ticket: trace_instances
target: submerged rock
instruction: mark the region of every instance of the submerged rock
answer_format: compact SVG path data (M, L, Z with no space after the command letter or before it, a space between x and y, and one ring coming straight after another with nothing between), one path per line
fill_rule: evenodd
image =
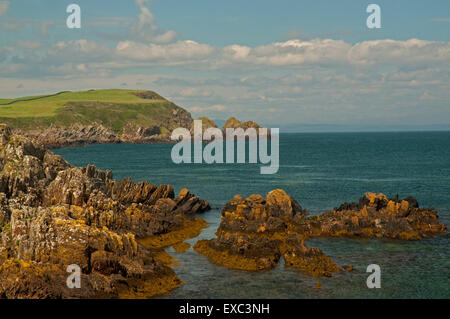
M93 164L83 168L72 166L59 156L22 136L12 134L8 127L1 127L0 135L0 298L143 298L168 292L183 283L170 267L161 248L198 235L206 223L200 218L192 219L190 215L208 210L208 202L198 198L185 189L176 198L171 185L156 186L147 182L135 183L128 179L117 181L113 179L111 172L99 170ZM74 264L80 266L82 289L69 289L66 284L68 266ZM157 247L141 245L141 238L156 238L161 243Z

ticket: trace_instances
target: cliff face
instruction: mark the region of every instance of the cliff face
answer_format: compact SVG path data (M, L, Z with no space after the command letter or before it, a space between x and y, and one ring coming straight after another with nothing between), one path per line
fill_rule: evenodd
M184 127L189 128L192 122L192 118L189 112L151 91L121 90L91 90L79 92L62 92L51 95L10 100L0 105L0 123L5 123L14 128L16 132L34 139L38 142L49 147L55 147L95 143L116 143L120 142L135 143L153 143L170 142L170 132L177 127Z
M181 281L170 267L167 256L161 248L182 241L187 238L197 236L206 223L198 218L191 218L192 214L209 210L209 202L197 198L184 188L177 197L170 185L155 186L147 182L135 183L128 179L117 181L112 178L111 172L100 170L91 165L81 168L73 166L41 146L20 135L14 135L9 127L2 125L0 132L0 297L13 298L28 298L147 297L166 292L180 285ZM66 284L68 265L77 264L82 270L81 281L83 289L69 289ZM146 239L157 238L159 245L148 246L141 244L139 238Z
M96 119L88 123L82 123L76 122L67 126L57 125L52 125L31 130L17 129L18 133L28 137L45 146L51 148L101 143L136 143L140 144L167 143L171 143L170 136L172 130L179 127L191 127L192 119L189 113L183 109L177 108L168 113L159 116L160 123L148 126L142 124L136 123L132 120L125 123L122 129L118 131Z
M47 147L52 148L99 143L173 143L170 137L173 130L180 127L190 129L193 135L193 119L188 111L178 106L152 91L122 90L114 89L110 90L93 90L77 92L67 91L49 95L8 100L0 105L0 123L4 123L13 128L15 133L29 138ZM241 122L233 117L228 119L222 130L225 136L225 128L254 128L258 131L260 127L257 123L251 121ZM204 131L208 128L217 126L213 121L206 117L200 117Z

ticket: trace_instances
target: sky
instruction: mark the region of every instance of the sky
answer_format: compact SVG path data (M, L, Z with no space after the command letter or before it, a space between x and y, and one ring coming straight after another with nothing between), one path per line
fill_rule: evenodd
M268 0L114 0L12 0L0 2L0 97L5 98L51 93L67 90L113 88L153 90L190 111L194 117L205 115L220 122L233 115L242 120L253 120L270 127L279 127L285 131L450 129L450 0L423 1L419 0L374 1L346 0L334 1ZM368 29L366 8L372 2L381 7L381 29ZM81 7L81 29L68 29L66 8L73 2Z

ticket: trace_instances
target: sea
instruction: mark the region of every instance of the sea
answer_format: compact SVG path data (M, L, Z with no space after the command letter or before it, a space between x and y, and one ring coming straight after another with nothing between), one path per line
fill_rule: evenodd
M219 225L222 206L235 195L267 194L271 190L281 188L293 197L312 215L320 214L345 202L357 201L367 192L383 193L390 197L416 197L421 207L435 208L441 221L450 227L450 132L399 132L371 133L280 133L279 158L280 164L278 173L271 175L260 175L260 164L243 163L239 164L175 164L171 157L172 144L141 145L137 144L104 144L62 148L53 151L78 167L93 164L99 168L111 170L115 179L130 177L136 182L145 180L155 184L171 184L177 192L186 187L194 194L209 201L213 209L201 215L210 225L198 237L186 241L193 245L197 240L213 238ZM444 235L417 241L407 241L383 239L344 239L328 238L311 239L306 242L308 247L318 247L340 266L352 264L354 271L339 273L330 278L318 279L285 267L282 261L277 267L271 270L256 272L232 270L214 264L191 248L183 253L177 253L171 248L166 249L180 264L173 268L185 284L168 294L157 298L391 298L450 298L450 238ZM381 269L381 288L368 288L367 279L371 273L367 272L367 266L377 264ZM322 289L315 289L317 280L321 283Z

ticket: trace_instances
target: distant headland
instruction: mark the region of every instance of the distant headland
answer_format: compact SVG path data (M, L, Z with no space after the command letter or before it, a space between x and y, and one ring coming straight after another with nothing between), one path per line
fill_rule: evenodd
M65 91L54 94L27 97L12 99L0 99L0 123L5 123L15 131L51 148L101 143L171 143L170 134L177 127L192 128L194 119L188 111L152 91L138 90L106 89L108 90L92 90L75 92ZM242 122L231 116L223 126L222 130L229 128L260 128L258 124L252 121ZM207 117L200 117L205 125L205 129L209 127L217 127L217 124Z

